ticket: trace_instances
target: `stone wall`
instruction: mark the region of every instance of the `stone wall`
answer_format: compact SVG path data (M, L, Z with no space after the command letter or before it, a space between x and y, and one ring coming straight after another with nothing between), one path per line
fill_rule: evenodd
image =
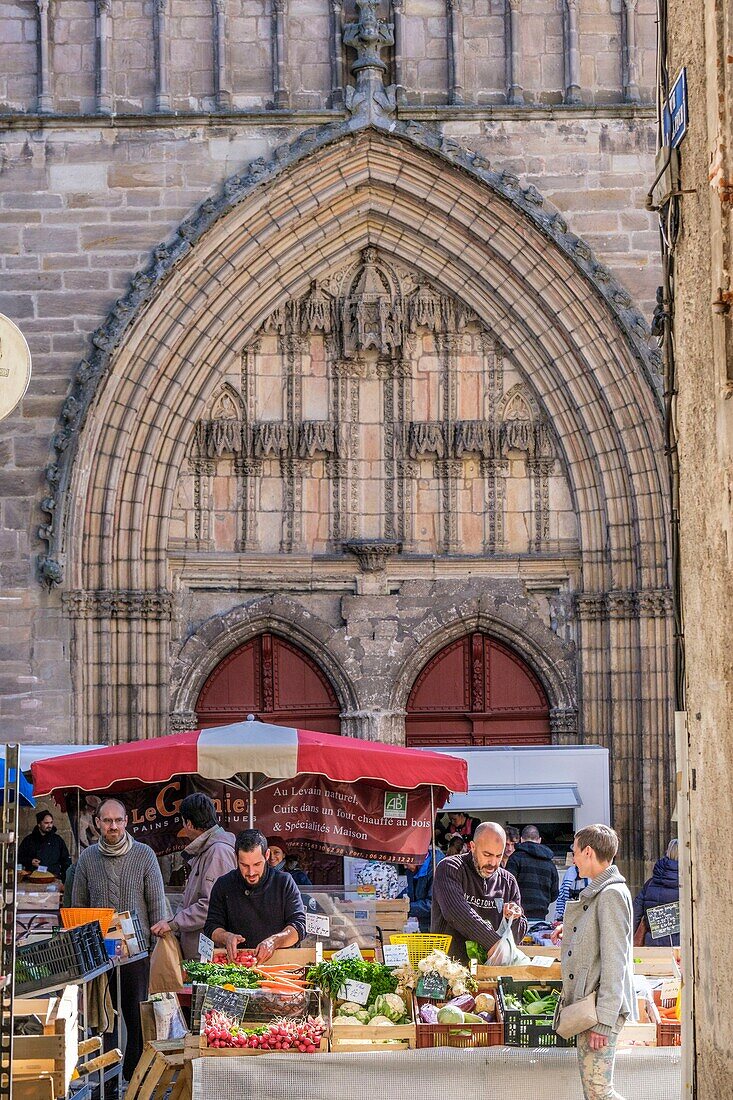
M345 732L400 740L405 693L432 652L479 620L521 651L549 692L556 740L592 739L612 748L614 804L637 873L666 833L669 796L668 679L669 612L656 379L640 309L649 316L658 279L656 231L643 203L655 145L650 100L653 17L646 1L597 11L564 4L394 3L396 42L384 51L397 102L381 85L367 102L378 123L366 133L345 74L354 54L335 47L354 5L238 3L18 3L1 8L10 56L0 179L1 310L19 322L32 348L35 375L22 406L4 426L0 449L2 622L0 704L6 737L37 741L151 736L189 720L195 687L209 658L254 628L287 630L319 659L341 694ZM269 331L253 357L257 419L282 420L299 358L306 367L297 427L314 456L267 455L260 491L250 496L253 470L232 449L197 467L192 441L198 423L222 420L221 439L252 416L242 365L265 321L362 258L368 246L468 314L446 334L417 323L405 351L367 349L353 379L319 333ZM485 455L487 339L504 350L502 454ZM105 317L134 315L90 404L79 403L94 360L111 349ZM38 585L36 555L54 539L68 571L61 590ZM352 470L341 471L327 429L354 407ZM538 457L507 442L505 421L517 421L516 440L546 425L553 452ZM635 67L623 62L631 11L640 47ZM416 453L401 472L391 465L400 441L409 448L412 423ZM461 384L447 403L441 380L451 357ZM134 293L154 284L148 304L134 309L124 297L135 273ZM167 241L190 258L166 277ZM227 200L229 211L205 233L194 228ZM453 446L461 433L462 455L435 451L439 434ZM400 381L414 380L414 401L400 406ZM318 146L329 126L344 140ZM494 523L504 488L503 533ZM65 448L75 455L61 485Z
M165 81L166 108L179 112L208 111L217 106L262 109L275 103L277 89L272 59L277 5L266 0L88 0L41 0L47 48L47 89L43 109L72 114L94 112L98 94L99 41L107 43L104 109L125 114L155 110L161 73ZM527 103L563 103L569 75L568 19L571 12L577 39L577 89L583 103L611 104L637 98L654 101L655 6L652 0L586 0L578 10L577 0L512 0L516 5L517 82ZM455 52L465 103L505 103L512 30L506 0L462 0L449 11L445 0L401 0L393 5L382 4L383 14L401 19L402 55L390 59L392 79L403 86L409 103L437 104L446 102ZM332 105L335 85L332 52L334 30L354 17L354 4L319 0L291 0L282 5L283 45L280 58L288 106L303 110ZM5 0L2 6L3 35L0 44L0 111L33 111L37 105L40 81L38 0ZM627 17L633 21L636 36L635 79L631 93L624 63ZM221 58L217 52L217 27L220 21L223 35Z
M733 258L733 163L730 144L733 104L733 31L729 9L710 2L696 4L675 0L669 4L669 70L673 79L684 65L687 69L689 128L680 148L682 194L678 201L680 232L675 243L674 334L677 368L683 608L686 663L686 750L680 762L684 847L682 859L685 912L683 928L695 984L685 984L686 1008L696 1016L685 1020L685 1045L696 1075L697 1098L711 1100L727 1093L733 1070L733 998L727 977L733 965L733 950L729 936L719 938L720 914L733 890L733 870L729 861L715 858L716 840L730 828L733 778L733 653L730 642L733 623L733 299L731 281Z

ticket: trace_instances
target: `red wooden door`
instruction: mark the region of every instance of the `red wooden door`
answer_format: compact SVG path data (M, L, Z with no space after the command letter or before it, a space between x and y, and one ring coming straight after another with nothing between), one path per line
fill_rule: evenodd
M417 678L408 699L406 722L406 742L408 746L448 745L550 744L549 705L545 692L535 675L516 653L487 635L477 632L453 642L432 658Z
M264 632L228 654L209 676L200 693L196 708L200 727L207 727L245 720L248 714L273 724L310 729L328 733L340 734L339 706L336 696L326 676L313 660L294 644L274 634Z

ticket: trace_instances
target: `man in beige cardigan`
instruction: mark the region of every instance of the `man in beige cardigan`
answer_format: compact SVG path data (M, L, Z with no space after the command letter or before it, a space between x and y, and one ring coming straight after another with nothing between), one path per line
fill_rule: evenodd
M563 924L555 929L552 938L555 943L562 941L561 960L564 1004L574 1004L595 991L598 1024L577 1036L578 1061L585 1100L624 1100L612 1087L617 1037L626 1020L636 1016L633 976L632 919L632 900L624 879L613 862L618 850L618 837L614 830L605 825L593 825L580 830L575 836L573 854L579 876L591 880L576 901L567 902Z

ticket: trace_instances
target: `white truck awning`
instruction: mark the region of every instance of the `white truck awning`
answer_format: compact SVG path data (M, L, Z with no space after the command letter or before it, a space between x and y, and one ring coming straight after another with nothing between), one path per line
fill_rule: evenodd
M576 785L534 785L532 786L488 786L472 787L466 794L454 794L442 810L452 812L466 810L474 811L504 809L542 809L575 808L583 804Z

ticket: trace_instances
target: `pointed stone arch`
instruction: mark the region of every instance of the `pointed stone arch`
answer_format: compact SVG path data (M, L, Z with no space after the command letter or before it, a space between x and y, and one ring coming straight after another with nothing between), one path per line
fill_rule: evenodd
M654 355L649 351L646 328L630 298L563 222L543 208L534 189L522 189L514 177L492 171L483 159L413 122L346 132L342 125L305 133L267 162L255 162L182 225L170 246L156 250L150 270L135 277L131 289L93 340L96 350L81 367L75 390L67 400L47 480L57 493L53 523L43 530L52 552L46 576L59 580L57 560L66 570L67 607L82 623L76 634L76 695L82 737L94 738L101 715L109 716L111 737L153 736L163 729L169 712L170 620L175 611L167 552L167 535L178 471L190 452L192 425L202 419L224 376L273 312L304 294L347 258L375 246L387 264L408 266L441 294L459 296L464 306L501 344L530 383L539 406L551 423L578 517L582 586L577 605L582 721L579 736L613 746L624 764L614 777L615 802L632 808L643 783L659 802L669 798L670 750L667 655L670 634L663 428ZM643 828L631 809L623 828L632 851ZM656 764L650 777L636 743L642 733ZM639 691L642 677L654 686L647 696Z

